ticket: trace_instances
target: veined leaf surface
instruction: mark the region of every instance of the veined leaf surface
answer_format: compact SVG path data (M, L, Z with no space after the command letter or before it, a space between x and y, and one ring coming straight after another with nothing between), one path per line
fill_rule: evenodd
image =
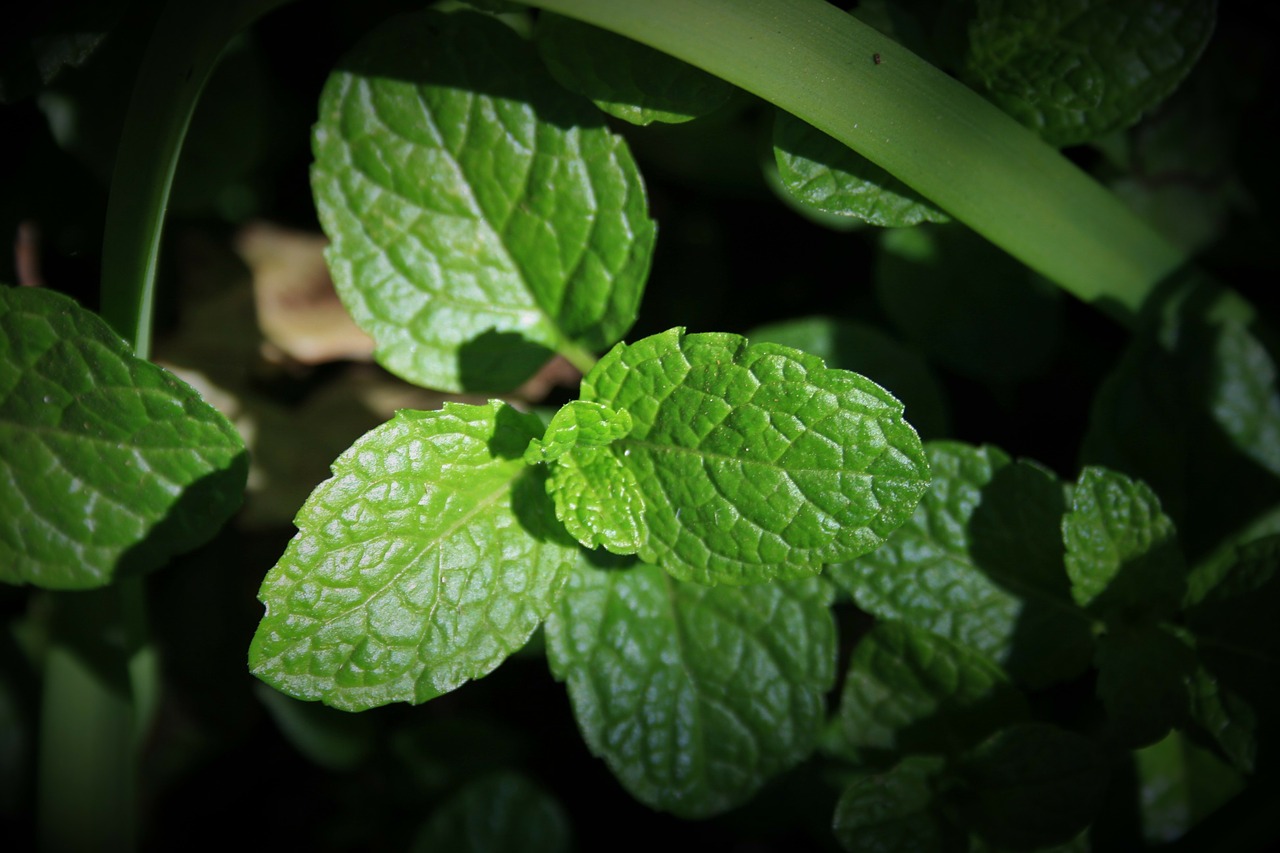
M397 701L423 702L488 673L528 640L562 592L569 565L579 551L553 519L539 469L527 467L520 457L531 438L542 434L541 421L495 401L486 406L448 404L439 412L401 411L393 420L365 435L333 464L334 477L319 486L297 515L298 533L263 582L260 598L268 609L251 644L250 661L254 674L286 693L353 711Z
M412 382L444 390L506 391L530 376L554 351L571 357L614 344L633 323L650 262L655 233L639 174L623 139L610 132L589 102L564 90L550 78L532 47L496 20L474 13L425 13L393 20L363 40L326 83L313 142L312 185L323 226L333 242L327 254L339 293L356 321L376 340L379 363Z

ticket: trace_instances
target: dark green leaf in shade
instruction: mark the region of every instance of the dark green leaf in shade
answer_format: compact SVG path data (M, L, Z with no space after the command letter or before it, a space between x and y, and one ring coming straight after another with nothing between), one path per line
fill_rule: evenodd
M1090 825L1101 806L1109 774L1105 757L1092 741L1078 734L1043 723L1023 723L998 732L966 756L957 770L967 787L959 797L961 819L981 837L995 846L1018 850L1029 850L1069 842Z
M879 752L954 754L977 743L1002 726L1025 720L1029 713L1025 699L996 665L976 652L929 631L896 621L879 622L858 644L851 658L836 719L835 736L825 744L840 754L855 760L862 754Z
M210 539L240 505L248 468L243 442L230 423L191 388L164 369L133 356L127 344L98 317L65 296L45 289L0 287L0 581L59 589L90 589L155 568Z
M1132 618L1166 618L1178 610L1186 591L1186 567L1177 541L1172 520L1162 511L1158 497L1146 484L1105 468L1089 466L1083 470L1072 493L1071 509L1063 516L1062 529L1066 548L1065 563L1075 601L1093 612Z
M1098 640L1096 658L1098 672L1097 689L1115 736L1125 746L1132 748L1149 745L1166 736L1173 727L1185 727L1189 719L1189 694L1187 685L1197 667L1195 655L1182 640L1162 627L1150 624L1134 627L1113 624Z
M858 606L880 618L900 620L927 629L976 650L998 662L1018 680L1036 687L1078 675L1088 667L1093 654L1092 621L1073 603L1064 567L1060 525L1065 503L1062 484L1049 472L1028 462L1014 462L999 449L933 441L926 446L934 480L912 518L879 549L852 562L829 567L828 575L850 593Z
M629 414L633 425L628 435L596 450L633 475L643 509L643 536L636 554L646 562L660 565L677 578L705 583L743 584L817 574L825 563L849 559L872 550L909 517L929 481L928 466L917 434L902 418L902 405L882 388L856 373L828 368L817 357L775 344L751 344L738 335L711 333L686 335L679 327L609 351L582 381L581 399ZM587 526L597 530L615 525L616 512ZM553 489L562 481L553 474Z
M410 849L414 853L567 853L572 849L572 836L568 817L560 803L539 785L517 773L505 771L491 774L469 783L440 806L418 832Z
M612 116L637 125L647 125L654 122L680 123L711 113L729 102L735 91L732 85L680 60L627 38L573 19L544 11L539 17L535 35L535 44L555 79L567 88L590 99L602 110Z
M940 438L949 434L949 424L943 392L927 363L916 351L875 327L864 323L828 317L816 316L776 323L754 329L746 336L754 342L772 342L799 349L822 358L827 366L859 373L875 381L902 401L909 421L923 438Z
M329 771L348 771L367 760L373 753L376 742L376 722L371 716L349 714L325 706L294 699L258 682L255 692L285 740L309 760Z
M360 710L396 701L423 702L488 673L527 641L563 591L569 565L579 551L553 517L540 469L526 466L521 457L530 440L544 431L540 420L496 401L482 407L448 403L440 412L400 411L393 420L363 436L333 464L334 476L316 488L295 519L299 531L263 582L260 597L267 609L250 648L250 664L256 676L295 698L320 701L345 710Z
M677 581L654 566L639 564L629 569L597 570L584 563L573 574L569 590L546 622L548 658L555 677L566 682L573 709L586 742L634 797L651 807L691 818L717 814L745 802L770 778L804 759L814 748L825 713L824 697L834 681L835 627L829 608L833 591L821 578L738 587L711 587Z
M942 758L915 756L907 758L883 773L858 778L846 787L837 803L833 826L836 837L843 849L852 853L908 853L964 849L955 843L954 833L936 807L934 789L936 779L944 770Z
M1229 554L1230 545L1278 529L1277 509L1280 505L1280 399L1275 362L1248 323L1214 284L1192 273L1153 298L1140 327L1112 373L1103 381L1093 402L1081 461L1107 467L1149 484L1175 525L1192 574L1188 581L1188 603L1194 603L1214 579L1199 577L1210 554Z
M881 235L875 271L876 294L895 326L927 355L962 375L985 382L1000 383L1027 379L1041 370L1054 353L1060 339L1063 307L1061 293L984 239L957 223L888 230Z
M860 0L850 12L859 20L891 38L931 64L949 72L954 72L961 66L968 49L968 24L975 14L975 0Z
M1280 633L1276 629L1276 615L1280 610L1280 536L1272 536L1237 548L1236 556L1221 581L1186 614L1186 625L1192 633L1200 667L1191 681L1192 713L1197 723L1237 769L1248 771L1264 766L1274 766L1275 721L1280 710Z
M1175 731L1160 741L1134 753L1139 786L1139 803L1143 837L1152 846L1175 841L1245 787L1243 778L1209 751L1198 746L1183 734Z
M950 217L884 170L846 146L789 113L777 111L773 130L773 147L782 187L801 203L828 214L855 218L877 226L904 227L927 221L946 222Z
M424 14L394 19L359 43L325 85L313 141L312 184L321 221L332 242L327 256L341 297L355 319L377 342L376 357L384 366L410 381L445 390L508 390L526 379L555 351L583 364L585 351L607 348L622 337L633 323L649 267L655 233L641 179L624 141L605 127L599 112L552 81L532 47L500 22L477 13Z
M970 48L963 76L1009 114L1037 132L1052 145L1065 146L1085 142L1135 122L1169 95L1187 74L1207 44L1215 22L1216 0L1066 0L977 0L977 17L969 26Z

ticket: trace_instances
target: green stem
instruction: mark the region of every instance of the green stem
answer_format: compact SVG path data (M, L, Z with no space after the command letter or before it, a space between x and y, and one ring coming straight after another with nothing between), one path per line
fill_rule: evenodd
M1084 172L986 100L883 35L822 0L519 0L611 30L702 68L794 114L881 166L1001 248L1085 301L1098 304L1125 320L1131 318L1158 284L1187 261L1186 257Z

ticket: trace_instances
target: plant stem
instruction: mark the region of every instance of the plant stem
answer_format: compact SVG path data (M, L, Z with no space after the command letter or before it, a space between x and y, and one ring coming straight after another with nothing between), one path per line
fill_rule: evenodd
M1130 320L1158 284L1187 261L1182 252L1165 240L1102 186L989 102L883 35L822 0L531 0L519 0L611 30L702 68L798 116L879 165L1001 248L1085 301L1097 304L1124 320Z

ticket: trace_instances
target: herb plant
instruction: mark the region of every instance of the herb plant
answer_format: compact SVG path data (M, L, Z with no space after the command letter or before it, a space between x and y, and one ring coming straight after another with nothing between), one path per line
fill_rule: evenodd
M1280 498L1280 407L1271 334L1256 303L1190 260L1220 238L1231 195L1204 178L1183 216L1170 213L1151 169L1182 175L1197 157L1160 134L1214 120L1211 74L1237 80L1214 55L1214 2L861 2L849 13L821 0L477 0L387 16L376 10L326 79L311 136L310 186L336 291L390 375L455 397L434 408L405 408L349 445L296 513L294 534L260 583L261 617L248 650L259 698L292 747L334 772L373 767L376 742L430 805L409 830L364 827L330 846L566 850L620 829L570 819L547 765L500 744L519 729L451 729L428 709L481 691L541 658L565 691L581 742L640 811L675 815L643 838L702 827L829 849L990 850L1259 846L1277 836L1265 805L1273 798ZM143 607L147 573L214 553L247 485L249 458L239 433L194 388L149 361L160 224L199 89L231 36L280 3L245 0L228 8L172 3L158 20L121 134L105 227L100 318L50 289L0 289L0 579L42 588L14 630L43 687L36 796L40 841L50 849L154 842L134 825L138 744L152 728L160 677ZM640 167L726 159L755 140L779 216L874 254L853 311L754 309L750 326L715 330L694 300L691 317L656 317L645 290L661 278L664 227ZM516 390L554 358L581 374L573 393L525 399ZM427 720L470 753L449 763L443 741L418 755L407 720ZM1030 423L1049 440L973 433L971 410L985 410L980 429ZM0 709L29 730L13 676ZM1041 462L996 447L1008 440L1053 454ZM786 297L742 285L751 303ZM369 717L406 726L380 737ZM158 82L183 73L195 83L172 90ZM748 822L758 802L776 823Z

